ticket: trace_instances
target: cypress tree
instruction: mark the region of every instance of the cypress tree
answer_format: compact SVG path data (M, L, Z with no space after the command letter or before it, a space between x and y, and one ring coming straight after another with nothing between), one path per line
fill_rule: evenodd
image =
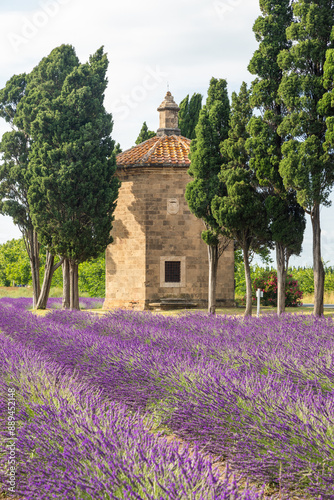
M211 78L206 104L200 112L199 119L196 129L196 137L191 141L190 152L191 165L188 172L193 179L186 187L185 197L191 212L198 218L202 219L207 229L201 233L202 238L208 246L209 272L208 311L214 314L216 306L216 282L218 262L220 256L231 242L223 236L221 228L212 214L211 203L216 195L225 193L225 187L218 177L222 160L220 149L220 143L227 138L230 108L226 80Z
M12 217L13 221L19 228L21 232L29 258L31 268L33 292L33 307L36 307L40 293L40 279L39 275L40 263L39 254L40 246L37 234L33 226L30 214L28 199L29 177L27 170L30 146L29 138L23 131L15 129L13 125L13 130L3 134L0 144L0 151L3 155L0 167L0 213ZM4 105L3 94L1 91L0 102ZM11 85L10 80L7 85Z
M279 64L283 71L283 77L279 89L279 94L289 112L277 130L285 141L282 147L283 158L279 168L285 187L296 189L298 202L310 216L313 230L313 259L314 281L314 315L323 315L324 271L321 258L321 240L320 207L329 205L329 194L334 182L334 161L332 148L326 150L326 110L322 105L324 96L327 92L324 87L324 68L327 50L334 48L332 29L334 22L334 2L329 0L298 0L293 3L294 20L287 30L287 38L293 42L290 48L283 50L278 57Z
M148 130L148 127L145 120L140 131L139 135L136 140L135 143L138 145L147 140L153 137L155 137L156 133L152 131Z
M277 278L278 287L277 296L277 310L278 316L285 311L285 288L289 259L291 255L300 253L305 225L305 219L303 210L297 202L295 192L284 188L283 181L279 173L279 168L282 157L281 149L283 142L277 131L280 124L288 112L278 94L278 89L282 79L282 71L277 62L277 58L281 50L288 50L291 46L291 42L286 39L286 28L292 23L292 9L290 5L290 0L265 0L260 3L262 15L257 18L253 28L256 38L260 43L249 64L248 69L252 74L259 75L252 85L251 105L261 110L261 116L252 117L248 126L248 131L251 137L246 141L246 147L250 155L250 166L255 172L262 189L266 195L266 206L272 239L276 244Z
M34 142L32 135L32 124L36 118L37 114L42 110L46 111L52 108L52 103L59 95L61 91L63 83L66 77L79 62L73 47L64 45L62 47L53 51L53 58L43 58L41 62L26 76L26 85L24 94L16 105L15 124L24 134L29 144L29 150L27 168L25 175L26 180L30 179L26 186L27 205L29 208L29 214L34 230L33 235L37 242L37 234L31 211L31 206L28 195L32 180L31 159L32 146ZM36 303L34 300L35 307L43 309L46 307L53 274L62 263L65 258L61 258L57 264L54 264L54 255L48 247L46 250L46 261L42 288L38 294ZM39 274L37 280L39 285Z
M202 105L202 95L198 93L194 93L189 101L189 94L182 100L179 106L179 127L181 131L181 135L187 138L192 139L196 137L195 129L198 122L200 112Z
M114 153L116 156L120 153L122 152L122 147L121 149L120 143L116 143L114 147Z
M112 129L112 116L105 111L103 103L105 90L107 85L106 74L108 63L107 57L102 47L90 58L88 63L76 65L63 81L60 93L54 98L53 90L58 84L58 72L52 71L60 54L68 49L66 45L52 51L37 71L37 75L44 72L50 78L35 87L34 98L41 103L31 124L31 134L33 141L30 165L32 179L28 194L33 223L43 243L53 255L58 254L68 260L70 271L70 309L79 309L78 280L78 264L101 254L112 240L110 234L118 192L119 182L114 175L116 168L115 156L113 152L114 144L110 136Z
M252 109L250 103L250 92L244 82L238 95L233 91L230 121L230 128L227 139L221 145L222 156L223 160L220 173L218 177L220 182L226 186L226 191L222 196L217 193L212 202L212 212L218 226L223 228L224 234L236 241L243 252L246 284L246 306L245 315L252 315L252 287L250 271L250 251L260 249L262 244L268 240L267 220L266 213L263 207L263 196L259 189L255 173L250 167L249 162L250 158L246 148L246 141L249 137L247 126L252 115Z
M13 218L14 223L18 225L22 233L31 264L33 291L33 306L38 308L41 300L46 304L47 296L44 292L45 286L41 291L39 273L40 259L39 261L40 242L32 220L30 206L28 199L28 192L31 180L31 172L29 168L30 156L33 140L31 136L31 123L34 119L39 108L43 105L42 100L36 99L36 67L30 74L14 75L7 83L5 88L0 91L0 115L12 126L12 131L3 135L0 148L4 155L0 175L2 181L0 189L2 213L9 215ZM55 84L49 92L56 96L62 82L66 75L66 68L72 68L77 62L77 58L69 46L66 51L57 60L57 68L53 67L52 70L56 76ZM50 284L53 271L61 264L53 265L53 256L47 252L47 258L48 264L45 268L44 281ZM46 75L43 71L38 85L47 80ZM44 92L48 87L44 86ZM43 61L39 64L43 66Z

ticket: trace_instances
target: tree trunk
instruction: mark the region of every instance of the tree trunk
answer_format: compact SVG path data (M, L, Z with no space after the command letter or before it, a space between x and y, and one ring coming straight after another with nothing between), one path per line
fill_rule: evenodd
M69 263L68 259L65 258L63 264L62 263L63 281L63 292L62 305L62 309L69 309L70 307L70 272Z
M321 257L321 239L320 216L320 207L317 203L311 213L311 218L313 233L313 260L314 282L314 315L319 316L323 315L323 306L324 284L324 271L322 262Z
M287 268L285 247L280 243L276 242L276 250L277 272L277 314L278 316L285 312L285 300L286 284Z
M243 250L243 255L245 272L246 288L246 308L244 314L244 316L251 316L252 314L252 287L250 270L249 259L249 248L245 247L241 250Z
M78 279L78 264L70 259L69 263L70 269L70 310L75 310L73 309L79 310L79 300Z
M39 250L40 246L38 240L37 234L32 228L23 233L23 238L26 248L29 257L32 277L33 295L33 308L35 308L37 304L41 289L40 284L40 280L39 271L40 267Z
M48 299L53 275L57 268L62 265L63 259L62 259L54 266L54 256L47 251L46 254L46 261L42 288L37 302L36 309L46 309Z
M208 313L215 314L216 308L216 286L217 280L218 258L219 260L218 251L218 245L208 245L209 274L208 298Z

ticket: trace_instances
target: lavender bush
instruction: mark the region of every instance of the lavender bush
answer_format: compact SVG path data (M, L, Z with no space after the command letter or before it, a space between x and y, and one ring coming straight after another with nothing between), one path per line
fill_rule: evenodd
M205 466L196 477L181 461L171 465L169 456L170 445L162 451L147 437L147 447L143 452L139 438L147 432L172 432L208 453L227 458L234 470L244 474L260 484L270 483L280 489L282 498L293 498L292 491L306 498L334 499L334 367L334 327L332 319L289 315L245 319L196 313L175 317L120 311L99 317L83 312L54 311L44 317L37 317L23 310L17 311L7 303L0 308L0 326L4 343L9 349L6 355L6 383L15 383L21 396L22 413L20 417L27 441L22 440L23 460L34 441L38 447L38 458L47 457L50 440L45 432L52 427L52 442L67 443L66 453L79 454L82 465L77 475L74 468L66 471L70 460L60 459L51 466L58 472L50 475L45 468L49 459L37 460L34 455L22 465L23 491L33 491L34 485L50 476L55 493L73 473L73 488L80 488L88 495L75 498L256 498L254 492L237 493L236 483L232 495ZM141 431L132 430L132 441L125 450L119 444L128 442L124 436L111 447L116 432L110 419L110 410L114 420L129 418L119 426L133 429L142 424ZM169 457L162 465L155 465L155 472L161 470L161 477L144 470L149 479L145 483L140 474L153 448L156 457ZM47 400L39 399L32 403L37 387L42 387ZM52 456L64 456L64 450L53 444ZM110 450L121 450L122 461L117 462ZM27 356L37 363L28 369ZM77 483L83 476L90 486ZM172 479L166 470L174 470L176 479ZM36 439L38 427L45 429ZM117 484L117 492L111 489L111 483ZM21 349L30 355L15 354ZM40 471L36 464L45 463ZM46 363L42 371L38 363ZM141 449L135 457L131 452ZM131 460L137 460L137 469Z
M0 367L4 377L0 384L1 405L0 414L5 417L7 387L15 387L18 395L17 432L18 487L16 491L27 499L71 498L86 499L194 499L258 500L264 496L248 488L240 492L236 481L228 470L223 481L219 481L210 461L204 459L196 446L194 456L190 457L188 447L179 453L177 445L167 444L166 440L158 440L161 434L155 436L147 432L139 413L129 415L124 405L104 401L100 390L87 385L78 376L68 373L62 365L51 360L32 349L12 341L0 333ZM7 454L3 446L0 455L1 471L0 481L6 485ZM0 434L2 440L6 440L6 431L2 428Z

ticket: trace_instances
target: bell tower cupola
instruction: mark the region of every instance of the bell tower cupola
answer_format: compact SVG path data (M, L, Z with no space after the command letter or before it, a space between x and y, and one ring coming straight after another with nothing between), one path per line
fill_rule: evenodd
M159 119L159 128L156 135L159 137L168 135L166 136L177 135L175 136L181 135L181 131L178 127L178 112L180 108L178 106L175 102L173 97L170 91L168 91L163 101L157 110L159 111L160 118Z

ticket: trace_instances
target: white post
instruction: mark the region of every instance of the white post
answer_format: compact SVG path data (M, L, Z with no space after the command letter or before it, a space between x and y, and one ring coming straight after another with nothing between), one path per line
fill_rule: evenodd
M257 317L261 316L260 315L260 300L262 296L263 298L263 291L260 291L262 290L258 288L256 293L257 299Z

